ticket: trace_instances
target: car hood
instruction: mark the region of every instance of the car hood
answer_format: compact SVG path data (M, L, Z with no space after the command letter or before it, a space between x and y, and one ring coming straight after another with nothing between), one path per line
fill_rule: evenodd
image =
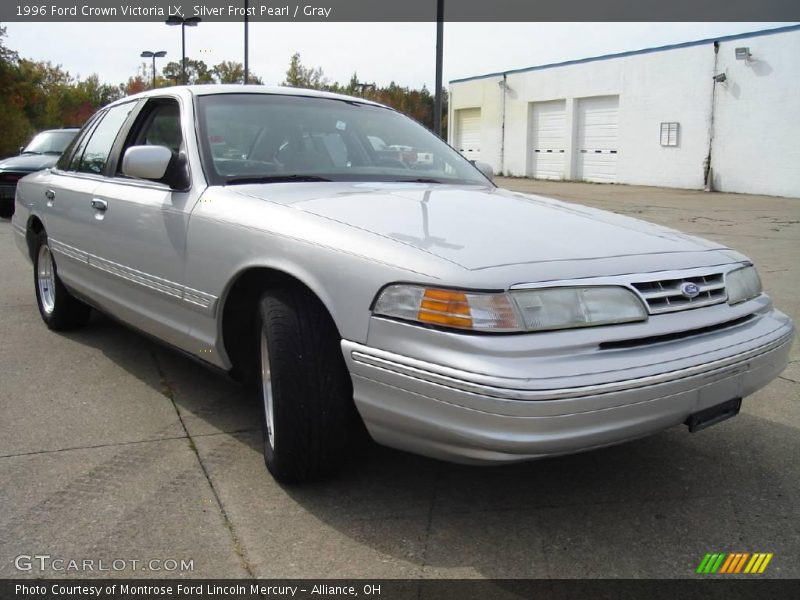
M0 170L6 171L27 172L33 172L52 167L57 163L59 156L51 155L25 154L27 155L20 155L0 160Z
M606 258L622 256L707 251L726 247L646 222L604 211L534 195L516 193L496 188L405 183L273 183L237 186L238 193L278 203L409 245L471 270L526 263Z

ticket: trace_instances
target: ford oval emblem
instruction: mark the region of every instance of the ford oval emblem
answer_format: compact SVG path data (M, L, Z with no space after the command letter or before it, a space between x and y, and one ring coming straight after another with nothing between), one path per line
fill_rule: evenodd
M700 291L699 287L695 284L691 282L684 282L680 288L682 295L689 299L695 298L699 295Z

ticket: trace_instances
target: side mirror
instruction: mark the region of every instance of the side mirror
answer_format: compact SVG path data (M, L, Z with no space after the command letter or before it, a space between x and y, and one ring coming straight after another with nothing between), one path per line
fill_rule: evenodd
M493 180L494 174L493 168L487 163L479 160L471 161L476 168L485 176L490 180Z
M186 157L183 153L176 153L164 146L148 145L130 147L125 151L122 161L122 173L128 176L165 183L175 190L185 190L189 188L189 180Z
M20 146L19 149L19 154L22 154L25 148L25 146Z

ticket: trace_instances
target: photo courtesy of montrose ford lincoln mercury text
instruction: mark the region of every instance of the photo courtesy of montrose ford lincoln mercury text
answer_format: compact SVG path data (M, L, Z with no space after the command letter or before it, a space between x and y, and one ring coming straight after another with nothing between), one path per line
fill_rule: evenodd
M637 438L684 422L694 432L738 413L741 399L772 381L786 366L794 328L763 291L755 266L744 256L724 246L613 213L496 188L487 165L471 163L416 122L391 109L362 99L297 89L250 86L203 86L160 89L119 100L91 117L54 168L29 175L18 183L13 224L17 245L33 263L33 284L42 318L54 331L86 324L92 307L252 384L262 400L265 464L283 482L319 478L342 464L365 430L380 444L446 460L478 464L496 464L588 450Z

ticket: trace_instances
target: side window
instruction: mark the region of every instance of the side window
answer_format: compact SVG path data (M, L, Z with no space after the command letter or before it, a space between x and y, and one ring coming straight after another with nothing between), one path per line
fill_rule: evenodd
M89 132L94 126L97 121L101 111L99 111L91 116L61 155L55 167L60 170L68 170L72 161L73 156L79 153L82 153L82 149L89 136ZM76 151L80 146L80 152Z
M102 174L116 138L121 128L135 104L133 101L109 109L102 117L89 138L82 152L77 152L70 167L77 166L74 170L87 173ZM75 165L75 158L80 161Z
M130 145L153 145L164 146L176 152L180 151L183 143L180 120L180 110L177 101L169 99L155 99L149 101L142 112L141 125L133 129L135 133L131 143L126 144L126 147Z
M83 131L76 137L75 144L75 150L69 156L69 161L64 170L77 171L86 146L95 128L105 115L105 109L97 112L85 127ZM62 159L69 154L65 153L62 157Z

